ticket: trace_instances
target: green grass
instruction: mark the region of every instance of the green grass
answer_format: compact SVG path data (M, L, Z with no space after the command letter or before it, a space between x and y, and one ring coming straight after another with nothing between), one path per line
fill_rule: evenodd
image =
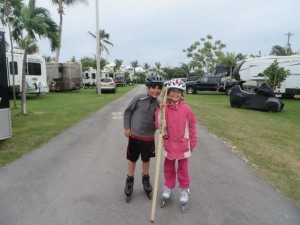
M208 131L214 133L238 154L247 161L255 171L273 184L277 189L300 206L300 141L299 137L300 123L300 99L288 99L282 100L285 104L283 111L279 113L271 113L230 107L229 97L221 93L199 93L195 95L186 95L185 100L193 109L197 117L198 122L206 127Z
M13 108L13 101L10 102L11 108L13 138L0 141L0 167L4 166L31 150L46 142L66 129L102 107L123 95L133 88L128 86L118 88L117 94L108 94L97 95L95 89L84 89L79 92L63 92L61 93L53 92L40 96L27 96L27 108L28 116L23 116L20 114L21 110L21 104L19 99L17 102L17 108Z
M245 159L250 166L260 175L269 181L282 193L300 206L300 141L299 137L300 123L300 99L294 100L284 100L285 106L282 112L278 113L268 113L259 111L243 109L230 108L229 97L221 93L199 93L195 95L186 95L185 100L193 109L197 117L198 122L206 127L207 130L215 134L219 137L235 152ZM50 93L39 97L29 96L27 102L28 116L20 116L20 101L17 102L18 108L11 108L13 132L13 138L0 141L0 167L4 166L28 152L46 142L66 129L99 109L103 106L118 98L128 91L133 87L126 87L124 88L118 88L117 94L103 94L100 96L95 95L95 89L86 89L79 92L65 93Z

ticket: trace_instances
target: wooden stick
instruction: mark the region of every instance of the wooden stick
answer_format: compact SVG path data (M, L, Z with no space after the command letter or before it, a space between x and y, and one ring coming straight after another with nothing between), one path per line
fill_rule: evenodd
M160 163L161 156L162 150L163 140L165 121L165 106L167 95L167 91L165 87L164 86L163 92L162 103L164 103L161 108L160 117L160 132L159 137L157 154L156 161L155 182L154 180L154 190L152 200L151 220L151 223L154 223L155 215L156 203L157 197L158 183L159 179Z

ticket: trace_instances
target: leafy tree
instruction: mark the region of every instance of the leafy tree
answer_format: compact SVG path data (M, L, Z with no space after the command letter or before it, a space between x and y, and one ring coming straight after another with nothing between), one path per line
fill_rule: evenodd
M222 49L226 47L226 45L219 40L215 41L213 41L213 36L211 35L206 35L206 38L202 38L198 41L194 42L189 48L183 50L183 52L187 53L187 57L192 59L191 63L196 70L201 70L206 74L212 74L213 72L218 59L222 51Z
M291 48L287 47L289 48L285 48L283 47L278 45L274 45L272 48L271 52L269 53L272 55L280 56L284 56L293 55L294 54Z
M103 30L100 29L99 34L100 44L99 42L100 46L100 52L102 51L106 51L107 54L109 54L109 51L107 47L106 46L106 45L110 45L113 46L113 44L109 41L110 35ZM96 35L93 33L89 31L87 32L94 38L96 38Z
M114 72L119 71L120 71L120 69L123 63L123 60L120 60L116 59L115 62L115 66L113 68Z
M279 63L276 58L270 66L263 71L263 74L270 79L267 80L267 82L272 88L274 91L276 88L280 88L282 82L285 81L290 72L289 70L285 70L283 67L279 67Z
M15 20L14 26L13 37L18 43L22 40L23 36L23 32L25 33L24 40L25 40L24 51L23 63L22 80L21 108L22 108L21 112L23 115L27 115L26 94L26 87L27 89L25 72L26 68L26 62L28 51L28 47L31 41L36 39L36 34L40 37L49 39L51 44L51 49L53 50L59 45L58 38L58 32L59 30L57 24L52 20L49 12L46 8L36 7L36 0L29 0L28 5L22 8L20 16L16 22Z
M77 62L76 58L75 57L74 55L70 60L72 62Z
M65 15L65 9L64 11L65 6L69 6L78 3L88 4L87 0L52 0L52 3L58 6L58 13L60 18L59 25L59 29L58 44L55 50L56 50L55 64L54 65L53 70L53 74L55 77L58 71L58 65L60 53L61 47L62 30L63 24L63 15Z
M55 62L55 57L48 56L46 55L41 56L45 59L45 62Z
M82 66L82 70L85 71L89 70L90 66L91 67L95 69L96 69L96 59L94 58L88 57L84 57L80 59Z
M13 65L14 63L14 55L13 48L14 50L13 43L12 30L11 28L13 23L20 15L22 6L23 6L22 0L0 0L0 6L1 4L0 13L0 18L1 22L4 26L8 26L9 32L9 36L11 48L11 59ZM16 101L15 82L15 69L16 68L12 67L13 83L13 91L14 107L16 107Z

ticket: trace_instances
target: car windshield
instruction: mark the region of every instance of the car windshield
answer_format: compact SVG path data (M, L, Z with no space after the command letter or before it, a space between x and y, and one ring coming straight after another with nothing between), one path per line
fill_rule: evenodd
M111 82L112 82L112 79L110 78L102 78L101 81L102 82L106 83Z

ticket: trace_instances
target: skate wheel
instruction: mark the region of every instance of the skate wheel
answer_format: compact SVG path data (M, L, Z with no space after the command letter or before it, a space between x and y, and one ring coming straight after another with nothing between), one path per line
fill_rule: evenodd
M151 194L147 194L148 199L151 200Z
M183 213L186 213L188 209L188 204L184 204L183 206L182 204L182 209Z
M167 204L166 200L162 200L161 204L161 208L164 208Z
M126 201L128 204L130 200L130 196L126 196Z

